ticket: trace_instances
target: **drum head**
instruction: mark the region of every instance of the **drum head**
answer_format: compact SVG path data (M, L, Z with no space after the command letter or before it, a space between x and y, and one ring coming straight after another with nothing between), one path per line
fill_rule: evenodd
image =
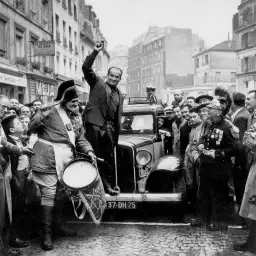
M97 177L97 171L94 165L91 163L83 159L80 159L73 161L65 168L62 179L64 183L68 186L72 188L80 189L85 187L89 185L94 182Z

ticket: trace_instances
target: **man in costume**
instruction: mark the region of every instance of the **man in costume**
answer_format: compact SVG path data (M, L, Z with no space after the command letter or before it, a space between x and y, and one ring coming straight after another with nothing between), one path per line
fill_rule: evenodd
M8 249L7 232L12 222L12 205L11 188L10 183L12 176L10 163L9 158L11 154L19 156L24 154L25 155L32 155L32 150L24 147L20 147L13 145L7 141L5 134L0 123L0 256L2 252L4 256L5 255L19 255L22 253L18 250L14 251L9 248ZM0 122L4 118L10 106L10 102L8 97L0 94ZM27 243L15 237L11 242L11 246L16 248L20 248L28 246Z
M83 114L83 119L86 133L86 137L91 144L97 156L103 158L104 162L103 164L99 163L99 169L106 192L113 195L117 195L119 193L119 189L115 185L115 159L115 147L117 146L119 134L121 119L123 108L123 99L120 91L117 86L121 79L122 75L122 70L117 67L113 67L109 68L106 80L105 81L95 74L92 68L92 66L98 54L104 47L104 43L96 43L94 47L94 51L86 58L83 64L82 69L85 79L90 87L90 91L89 100Z
M59 182L66 164L75 158L76 149L83 154L87 154L95 161L95 156L92 148L90 144L86 139L84 135L84 131L79 116L79 100L74 82L74 80L70 80L64 82L59 86L57 96L55 100L61 103L52 107L41 107L32 119L29 128L29 132L38 134L38 140L34 146L35 155L31 159L31 167L33 171L33 178L40 188L41 194L41 219L42 237L41 246L43 250L53 250L52 237L52 230L57 234L64 236L75 236L76 232L71 231L65 228L62 224L63 202L63 191ZM55 219L53 222L53 213L55 207ZM55 224L53 228L53 223Z
M229 186L228 186L230 174L232 168L231 159L236 153L239 140L239 134L231 124L226 120L224 116L226 112L219 100L215 99L208 105L209 111L209 118L212 120L206 132L202 138L198 147L201 154L199 163L200 187L200 196L201 216L206 217L208 224L209 231L214 231L218 229L218 225L227 212L226 211L229 201Z

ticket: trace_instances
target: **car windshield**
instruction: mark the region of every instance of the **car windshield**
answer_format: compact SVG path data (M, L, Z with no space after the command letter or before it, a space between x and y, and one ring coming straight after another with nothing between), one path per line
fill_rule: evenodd
M121 121L121 134L153 134L154 128L153 114L134 114L132 115L126 115L122 116Z

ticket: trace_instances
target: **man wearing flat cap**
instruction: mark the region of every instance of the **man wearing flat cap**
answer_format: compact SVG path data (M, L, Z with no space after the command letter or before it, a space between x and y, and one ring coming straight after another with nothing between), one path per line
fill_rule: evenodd
M207 94L202 95L198 96L195 100L195 103L200 105L206 103L210 103L212 101L213 97Z
M199 168L200 178L200 208L201 216L206 218L209 230L214 231L220 228L218 225L227 212L227 207L229 204L229 179L232 166L231 159L236 153L239 140L239 134L231 124L224 118L224 114L226 111L218 99L213 99L211 103L208 106L211 123L208 127L200 142L199 148L200 156Z
M155 94L156 92L156 87L151 85L147 85L149 86L146 86L147 100L151 101L150 102L150 104L157 104L158 102L158 101Z
M52 238L53 224L55 224L54 229L55 235L68 236L75 236L76 232L69 230L63 226L62 222L63 208L63 191L59 182L62 176L65 167L70 161L74 159L76 149L80 152L89 155L93 161L95 158L92 147L86 139L84 135L84 131L81 120L79 116L79 100L75 85L73 80L63 82L59 87L55 101L60 103L52 107L42 106L32 119L29 128L29 132L34 133L38 135L38 140L34 146L35 155L31 159L31 166L33 173L33 178L40 188L41 196L41 206L40 211L41 215L42 231L42 235L41 246L43 250L53 250ZM53 213L55 209L55 219L53 222Z

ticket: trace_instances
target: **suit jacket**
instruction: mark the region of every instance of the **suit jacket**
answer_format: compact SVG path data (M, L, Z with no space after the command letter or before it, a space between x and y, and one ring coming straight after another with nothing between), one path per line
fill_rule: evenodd
M83 114L83 118L84 124L88 123L96 125L102 127L105 122L107 112L109 99L111 93L111 89L104 81L104 80L96 75L92 68L92 66L98 53L95 49L85 60L83 64L82 69L85 79L89 85L90 89L89 100L87 104ZM123 98L120 91L117 89L119 96L119 102L117 119L115 123L115 129L117 133L117 141L120 128L121 118L122 113L123 109Z
M246 108L242 108L238 113L235 118L233 122L234 125L239 128L239 137L241 142L242 142L244 134L247 129L247 125L249 117L250 117L250 113L249 112Z
M189 137L191 129L191 128L188 123L188 122L184 120L185 122L184 121L180 127L180 150L181 156L184 156L186 149L187 145L188 147L189 141Z

